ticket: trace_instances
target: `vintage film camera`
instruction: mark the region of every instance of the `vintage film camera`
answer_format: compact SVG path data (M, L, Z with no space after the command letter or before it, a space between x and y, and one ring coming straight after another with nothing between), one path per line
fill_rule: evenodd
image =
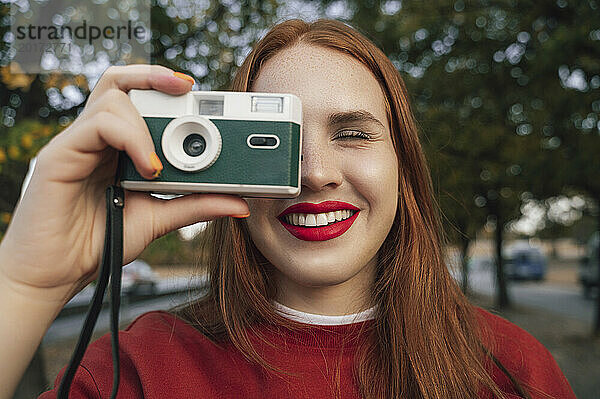
M302 134L302 109L300 99L290 94L259 93L251 92L197 91L178 96L173 96L152 90L130 90L128 96L147 124L155 145L156 152L164 167L159 177L153 180L147 180L138 174L132 162L125 152L120 153L118 174L121 186L126 189L164 194L182 194L198 192L237 194L244 197L292 198L300 194L300 170Z

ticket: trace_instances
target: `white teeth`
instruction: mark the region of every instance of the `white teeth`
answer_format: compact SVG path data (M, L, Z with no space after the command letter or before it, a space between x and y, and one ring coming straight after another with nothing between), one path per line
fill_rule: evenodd
M336 221L338 221L342 220L342 211L340 210L336 211L335 212L335 217Z
M296 213L285 215L285 221L290 224L301 226L312 227L323 226L346 219L352 216L357 211L351 210L337 210L339 211L334 211L316 214L308 214Z
M327 213L327 222L330 223L336 221L335 212L332 211Z
M328 224L327 215L328 214L322 213L316 215L316 222L317 226L323 226Z
M316 226L317 225L316 220L316 215L314 214L307 214L306 217L305 221L305 225L308 227Z

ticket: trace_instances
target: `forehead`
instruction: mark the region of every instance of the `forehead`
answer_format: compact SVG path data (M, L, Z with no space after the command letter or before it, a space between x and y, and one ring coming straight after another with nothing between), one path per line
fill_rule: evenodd
M385 100L381 89L377 81L369 69L354 58L339 51L312 45L299 44L279 52L263 64L252 88L256 92L278 92L295 94L301 99L306 116L319 117L334 111L347 111L363 109L372 113L384 124L387 119L385 109Z

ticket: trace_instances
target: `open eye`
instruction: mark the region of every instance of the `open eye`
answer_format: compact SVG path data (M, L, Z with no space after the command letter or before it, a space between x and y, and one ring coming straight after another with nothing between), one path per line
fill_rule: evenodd
M344 130L339 132L336 136L336 138L349 138L370 139L371 137L370 135L364 132L356 130Z

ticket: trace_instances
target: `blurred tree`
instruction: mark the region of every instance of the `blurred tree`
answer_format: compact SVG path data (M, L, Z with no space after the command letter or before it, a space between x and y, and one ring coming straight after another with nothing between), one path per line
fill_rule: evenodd
M192 240L184 240L177 231L173 231L153 241L138 257L146 261L152 266L185 265L193 266L200 262L198 247L203 238L203 234L197 234Z
M555 258L559 255L556 246L557 240L566 237L572 237L578 240L578 235L574 225L585 222L581 219L588 212L588 208L592 205L591 201L581 196L577 195L570 198L566 196L551 197L543 201L528 201L526 206L533 206L543 213L543 217L539 222L538 230L536 234L537 237L552 242L552 247L551 256ZM585 229L585 223L577 227L578 230ZM587 240L592 231L591 229L583 241Z
M562 190L558 191L544 179L532 180L532 190L538 198L544 198L558 192L577 192L595 200L596 208L600 208L600 182L597 175L600 170L600 94L600 28L599 24L600 6L597 1L573 2L559 0L552 8L544 3L537 4L538 16L532 23L531 36L541 43L535 62L529 64L527 73L536 77L532 81L531 90L534 99L531 103L532 124L537 134L543 156L531 158L529 164L560 186ZM597 299L594 333L600 337L600 294ZM600 229L600 213L597 213L596 229ZM600 255L598 268L600 276Z
M37 120L25 119L0 134L0 185L2 188L0 195L0 240L9 223L11 214L14 207L19 198L21 190L21 185L29 164L29 160L33 157L39 148L49 141L52 136L60 129L56 124L43 124Z
M255 43L278 19L277 12L280 3L275 0L247 0L243 1L227 0L206 2L155 0L157 6L152 8L152 61L180 71L184 71L195 77L201 90L223 90L228 88L231 78Z

